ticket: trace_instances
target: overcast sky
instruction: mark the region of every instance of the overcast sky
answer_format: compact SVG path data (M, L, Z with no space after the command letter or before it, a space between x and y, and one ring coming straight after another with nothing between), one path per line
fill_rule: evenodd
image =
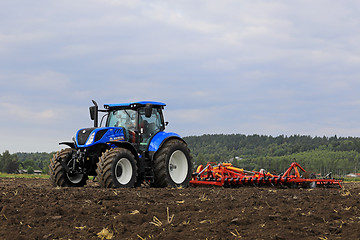
M177 1L135 0L64 0L60 1L38 0L2 0L0 7L0 152L48 152L61 149L57 142L71 140L78 129L93 126L87 111L93 98L100 104L147 100L166 102L165 119L170 122L167 130L179 133L183 136L222 133L260 134L273 136L298 134L316 136L360 136L360 1L296 0L253 0L249 1L233 0L181 0Z

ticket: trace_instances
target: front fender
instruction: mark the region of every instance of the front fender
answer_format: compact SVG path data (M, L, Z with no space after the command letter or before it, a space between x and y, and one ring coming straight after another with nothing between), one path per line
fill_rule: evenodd
M178 134L171 132L158 132L151 140L149 145L148 147L148 151L151 152L156 152L168 139L175 138L185 142Z
M75 143L73 142L60 142L59 145L66 145L73 149L77 149L77 147Z
M136 159L138 160L139 158L138 152L136 150L133 145L128 142L122 141L108 141L110 142L106 142L111 145L115 145L117 147L125 148L131 151L135 158Z

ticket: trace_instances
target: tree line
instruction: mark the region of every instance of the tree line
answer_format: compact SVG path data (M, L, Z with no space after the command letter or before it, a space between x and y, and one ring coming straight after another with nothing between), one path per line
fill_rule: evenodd
M12 154L11 155L7 149L3 154L0 154L0 172L13 173L18 173L19 163L16 155Z
M331 137L315 137L300 135L295 135L287 136L281 135L276 137L263 135L253 135L233 134L229 135L221 134L207 134L200 136L189 136L184 138L187 142L191 151L195 165L205 164L208 162L230 162L239 167L249 170L258 170L262 168L267 170L279 173L284 172L289 166L294 161L298 162L304 169L325 175L330 172L334 174L343 175L353 172L358 172L360 167L360 138L350 137L337 137L336 135Z
M195 166L204 165L208 162L231 162L236 166L249 170L257 170L264 169L275 172L280 173L287 169L292 162L296 161L307 170L323 174L330 172L340 175L344 175L353 172L359 172L360 166L360 138L350 137L315 137L300 135L295 135L287 136L281 135L276 137L264 135L222 134L208 134L200 136L192 136L184 137L184 140L188 143ZM42 170L43 173L47 173L50 160L54 152L48 153L44 152L40 153L28 153L20 152L11 154L7 150L0 155L0 172L15 173L21 169L26 170L30 173L36 170Z
M34 173L34 170L40 170L44 173L48 173L48 167L51 158L54 153L55 152L49 153L44 152L40 153L39 152L33 153L27 153L21 152L10 154L8 150L5 150L0 156L0 172L11 173L18 173L22 170L26 170L29 174Z

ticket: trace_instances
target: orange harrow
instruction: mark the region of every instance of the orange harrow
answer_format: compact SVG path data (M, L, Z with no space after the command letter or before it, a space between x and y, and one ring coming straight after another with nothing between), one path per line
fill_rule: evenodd
M312 173L310 174L303 169L297 162L293 162L287 170L282 174L278 175L274 175L262 169L258 172L254 171L247 171L243 169L235 167L230 163L222 163L218 164L214 163L207 163L206 167L200 165L192 176L190 183L193 186L205 186L209 185L229 187L252 186L276 186L296 188L296 187L313 188L317 186L325 186L323 187L337 186L341 187L342 180L331 178L331 172L325 178L318 178ZM301 171L303 174L306 178L300 175Z

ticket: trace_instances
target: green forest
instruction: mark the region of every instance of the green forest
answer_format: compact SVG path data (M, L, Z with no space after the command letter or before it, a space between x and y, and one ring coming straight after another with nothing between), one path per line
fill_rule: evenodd
M11 173L18 173L24 170L31 175L35 170L39 170L43 173L48 173L48 167L51 158L54 152L50 153L42 152L43 153L36 152L38 153L30 153L20 152L12 154L11 155L7 149L4 153L0 154L0 172Z
M258 170L262 168L268 171L280 173L285 171L293 161L298 162L306 171L311 171L325 175L330 172L334 174L343 176L349 173L358 172L360 167L360 138L346 137L315 137L299 135L286 136L282 135L276 137L260 135L252 135L234 134L230 135L218 134L213 135L191 136L184 138L189 145L195 165L205 164L208 162L230 162L234 165L249 170Z
M359 172L360 166L360 138L331 136L333 137L315 137L300 135L285 136L281 135L276 137L263 135L223 134L208 134L200 136L191 136L183 137L189 146L195 167L208 162L230 162L234 165L249 170L258 170L262 168L274 172L280 173L287 169L292 162L296 161L306 170L311 171L325 175L330 172L334 174L343 176L349 173ZM48 166L50 159L54 153L28 153L20 152L11 154L7 150L0 155L0 172L15 173L25 169L28 173L32 173L36 170L40 170L44 173L48 173Z

